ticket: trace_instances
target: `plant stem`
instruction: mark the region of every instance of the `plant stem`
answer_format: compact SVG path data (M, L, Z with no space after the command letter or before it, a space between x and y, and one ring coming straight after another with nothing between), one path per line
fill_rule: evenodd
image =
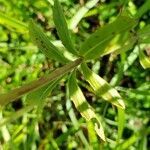
M55 70L49 74L42 77L37 80L35 80L18 88L15 89L5 94L0 95L0 105L3 106L19 98L25 94L29 93L30 92L34 91L41 87L42 87L47 84L50 83L50 82L55 80L67 73L76 67L82 62L82 58L79 58L74 61L67 64L62 67L59 68Z

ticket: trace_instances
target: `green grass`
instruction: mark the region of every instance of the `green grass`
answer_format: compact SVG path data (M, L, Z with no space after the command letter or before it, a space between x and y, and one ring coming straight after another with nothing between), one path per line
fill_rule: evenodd
M135 1L112 1L108 2L88 1L76 1L60 0L61 4L56 0L53 8L53 1L49 0L39 1L19 1L15 0L12 2L1 0L0 5L1 9L0 14L0 103L0 149L26 149L84 149L104 149L108 150L115 149L132 149L147 150L149 146L150 127L149 129L150 88L149 33L150 29L148 12L150 8L148 0L140 3Z

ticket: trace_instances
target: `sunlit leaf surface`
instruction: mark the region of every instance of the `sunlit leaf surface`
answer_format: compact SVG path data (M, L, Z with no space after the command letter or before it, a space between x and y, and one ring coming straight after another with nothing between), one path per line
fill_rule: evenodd
M4 12L0 12L0 24L7 25L10 27L14 28L18 31L23 33L28 31L28 26L22 22L17 20L18 19L15 19L12 17L5 14Z
M100 137L101 139L105 141L106 140L105 137L102 125L99 119L95 113L92 107L89 105L84 96L76 81L75 73L72 73L69 79L69 84L68 82L70 96L75 106L82 116L83 117L87 120L85 121L90 121L90 120L94 123L94 127L96 132Z
M80 50L80 54L85 57L86 60L93 59L100 57L101 55L105 55L120 49L126 45L131 44L133 44L128 42L129 38L131 38L132 34L131 35L129 31L136 25L136 20L129 17L128 16L120 15L115 21L100 28L89 37L81 46ZM135 42L133 41L132 41L133 43Z
M86 64L82 64L81 66L83 74L85 78L89 83L93 89L96 95L100 96L101 97L105 100L113 104L114 105L123 109L125 109L125 105L119 93L113 88L102 78L98 75L89 69Z
M150 68L150 57L146 56L147 55L143 53L145 52L141 50L139 50L139 55L140 63L144 69L149 68Z

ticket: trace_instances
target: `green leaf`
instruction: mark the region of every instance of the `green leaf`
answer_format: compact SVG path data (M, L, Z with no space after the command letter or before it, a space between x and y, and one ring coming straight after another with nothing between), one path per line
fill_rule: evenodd
M135 15L136 19L137 18L143 17L141 16L146 13L146 12L150 10L150 4L149 0L146 0L142 6L140 7Z
M105 49L106 53L102 54L102 56L110 53L113 52L117 55L118 54L124 53L125 52L133 48L137 40L137 37L133 35L135 34L133 33L126 32L126 34L129 34L125 37L125 33L121 33L120 36L120 37L116 43L115 42L113 43L112 44L113 45L107 48L106 47L106 51ZM125 38L123 39L124 36ZM111 42L109 43L111 44Z
M93 109L86 100L82 92L77 83L75 73L73 72L70 76L68 83L68 85L70 97L78 111L79 111L82 117L85 118L86 121L92 121L94 124L94 128L96 132L103 141L107 140L105 138L105 137L102 125L99 119L95 113Z
M128 39L133 35L129 33L129 29L130 31L136 24L136 20L130 17L124 15L120 15L115 21L102 27L99 29L88 38L81 46L80 51L80 55L83 56L84 56L85 60L93 59L97 58L102 55L105 55L115 51L121 48L121 47L129 44L129 43Z
M85 147L88 148L89 146L87 139L84 134L82 130L80 130L79 129L80 127L80 123L75 114L74 110L72 106L72 104L69 97L69 88L67 84L66 89L66 100L67 98L66 104L66 108L69 116L73 125L76 130L78 129L79 130L77 133L77 137L78 136Z
M79 65L82 61L82 59L80 58L76 60L67 64L62 67L59 68L55 70L49 74L42 77L37 80L35 80L29 83L24 85L21 87L15 89L5 94L1 94L0 97L0 105L3 106L4 106L9 103L17 99L18 98L19 98L25 94L26 94L30 92L34 91L40 88L61 77Z
M47 36L42 30L41 28L36 25L33 21L30 21L29 26L29 31L31 38L35 43L38 47L48 58L53 59L59 62L64 63L68 62L68 61L58 49L52 44Z
M87 65L84 63L82 64L81 65L82 72L84 76L84 77L89 83L93 89L96 95L103 98L105 100L112 103L114 105L122 109L125 109L125 105L119 93L115 89L111 87L109 83L108 83L102 78L98 75L89 69Z
M76 135L80 130L75 128L73 127L75 126L71 127L65 132L56 138L55 140L60 147L64 142L66 142L66 139L71 135Z
M69 28L72 30L75 29L78 24L88 11L97 4L99 0L89 0L91 1L87 1L87 3L79 9L76 13L72 18L70 22Z
M16 29L20 32L27 32L28 28L25 24L15 19L14 18L7 15L3 12L0 12L0 24L2 24L6 26L7 25Z
M44 86L40 88L35 91L32 91L34 92L28 94L26 98L26 103L30 105L39 105L40 107L44 105L44 99L49 95L50 95L51 92L55 87L60 80L62 78L58 79L50 83L49 84Z
M90 146L95 150L101 149L100 148L99 144L100 144L98 141L97 135L95 134L94 127L93 123L90 121L89 121L87 125L88 131L88 135Z
M147 135L143 135L145 136L142 135L142 138L141 138L139 146L139 150L149 150L147 149L148 141Z
M150 57L146 56L143 51L144 50L140 50L139 48L139 55L140 63L144 69L150 68Z
M147 25L141 29L139 29L137 33L138 41L140 43L150 43L150 25Z
M54 22L55 23L58 34L63 44L66 48L67 50L73 54L77 55L77 51L76 51L74 46L71 40L71 36L70 36L67 24L65 18L63 11L60 4L58 0L54 0L53 14Z
M26 113L30 111L34 108L34 107L30 105L28 106L27 106L13 113L11 113L11 115L6 117L0 121L0 127L1 127L6 124L15 120L22 116Z
M122 136L123 131L125 124L125 111L122 109L118 108L118 120L117 118L118 122L118 142L119 142Z
M131 146L132 145L138 141L140 137L139 133L136 133L134 134L129 138L124 141L121 145L122 146L117 146L117 149L120 150L126 150L130 148Z
M130 66L134 63L137 58L139 54L138 46L135 46L131 53L129 54L125 63L124 62L123 70L124 72L127 71Z

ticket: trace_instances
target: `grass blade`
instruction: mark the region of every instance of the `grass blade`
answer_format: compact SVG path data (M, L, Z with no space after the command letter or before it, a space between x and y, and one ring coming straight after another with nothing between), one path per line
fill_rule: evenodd
M139 150L148 150L148 146L147 148L148 142L147 137L148 136L144 135L141 140L139 148Z
M144 51L140 49L140 45L139 47L139 55L140 63L144 69L150 68L150 57L146 56L146 54L144 54Z
M5 94L1 94L0 97L0 105L3 106L17 99L18 98L19 98L25 94L29 93L30 92L34 91L45 85L46 85L51 82L59 78L60 77L61 77L70 71L74 68L78 66L82 61L82 59L80 58L76 60L75 61L65 65L65 66L62 67L55 70L51 73L48 75L46 75L42 77L37 80L35 80L19 88L17 88Z
M119 142L122 136L123 131L125 123L125 111L122 109L118 108L118 142Z
M41 103L45 102L43 100L48 96L56 85L60 80L61 79L56 79L58 80L53 81L47 85L44 86L40 88L35 91L32 91L34 92L28 94L26 98L26 101L28 105L39 105L41 108L41 105L44 105Z
M0 12L0 24L7 25L16 29L20 32L27 32L28 28L28 26L27 26L23 23L19 21L14 19L14 18L7 15L2 12Z
M114 105L122 109L125 109L125 105L119 93L113 88L102 78L98 75L89 69L87 65L84 62L81 66L82 72L85 78L89 83L93 89L96 95L101 97L105 100L112 103Z
M95 135L94 127L93 123L90 121L89 121L87 126L88 130L88 135L90 143L90 144L92 148L97 150L100 149L99 143L98 140L96 133Z
M37 111L37 115L40 115L41 114L44 107L46 97L50 95L52 91L58 83L63 77L62 75L62 77L57 79L58 80L53 81L49 84L44 86L45 87L40 87L42 88L35 90L37 91L33 91L33 92L28 94L26 98L26 101L28 105L37 106L38 106Z
M132 145L136 142L138 141L140 136L139 137L139 133L134 133L136 134L133 134L130 138L125 140L121 145L121 146L116 147L119 149L117 150L125 150L129 149L131 145Z
M71 51L71 53L76 55L77 53L77 51L76 51L74 46L71 40L71 36L70 36L69 32L65 18L63 11L59 2L59 0L54 0L53 14L54 22L55 23L58 34L63 44L70 53Z
M141 29L140 28L137 32L137 37L139 38L138 41L140 43L150 43L150 25L147 25Z
M70 128L64 133L60 135L60 136L55 139L59 147L60 145L61 147L61 143L62 144L67 141L65 140L72 135L74 135L78 134L79 130L79 129L72 127Z
M17 119L26 113L33 109L33 106L29 105L31 106L27 106L13 113L11 113L11 115L7 117L5 117L2 121L1 119L0 126L1 128L2 126L7 124L8 123L13 121Z
M10 134L6 126L7 125L4 125L0 127L1 137L2 138L3 136L3 140L6 142L8 142L9 141L11 137L10 138ZM4 119L2 114L2 110L0 110L0 122ZM1 150L1 145L0 148Z
M136 18L138 18L142 17L143 14L150 10L150 4L149 0L145 0L147 1L140 7L135 15Z
M74 110L72 106L72 104L69 98L69 88L70 87L66 86L67 91L66 92L66 100L67 98L66 104L66 108L68 112L69 118L70 116L71 122L72 122L75 129L80 131L77 132L77 134L81 141L85 146L87 149L89 146L88 142L85 136L82 131L83 130L79 130L80 126L80 124L77 118L76 117Z
M78 24L84 16L89 10L90 9L95 6L98 2L100 0L90 0L92 1L88 1L85 5L86 6L81 7L73 17L70 22L69 29L73 30L74 29L75 29Z
M36 25L33 21L30 21L29 26L29 31L31 38L35 43L38 47L48 58L53 59L59 62L64 63L68 62L68 61L58 49L52 44L47 36L42 30L41 28Z
M105 55L115 51L126 45L130 44L130 40L127 40L132 36L129 32L136 24L136 20L124 15L120 15L115 21L99 29L88 38L81 46L80 51L80 55L84 56L85 60L93 59L97 58L101 55ZM133 42L135 42L134 40Z
M75 73L73 72L70 77L68 83L70 97L73 102L75 106L82 116L86 121L92 121L94 124L94 128L96 132L103 141L107 140L105 138L105 137L102 125L99 119L95 113L93 109L88 103L85 98L81 90L78 85L76 80Z

